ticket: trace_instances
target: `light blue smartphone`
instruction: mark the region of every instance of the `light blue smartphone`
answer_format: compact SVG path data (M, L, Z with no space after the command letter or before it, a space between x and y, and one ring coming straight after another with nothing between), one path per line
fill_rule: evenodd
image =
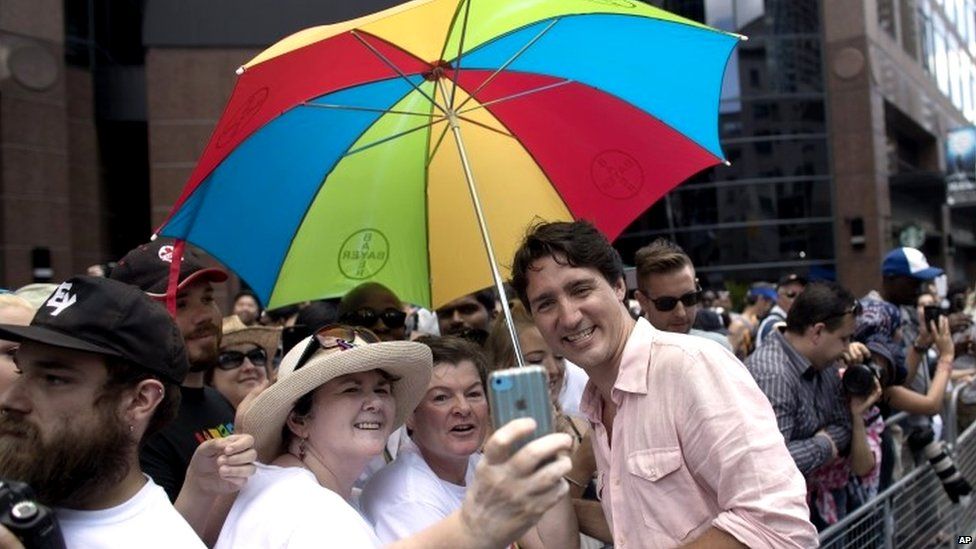
M553 432L552 404L550 400L548 386L548 374L542 366L525 366L492 372L489 378L489 400L493 424L496 429L514 419L525 417L530 417L536 420L536 428L532 435L518 442L513 448L513 453L532 440Z

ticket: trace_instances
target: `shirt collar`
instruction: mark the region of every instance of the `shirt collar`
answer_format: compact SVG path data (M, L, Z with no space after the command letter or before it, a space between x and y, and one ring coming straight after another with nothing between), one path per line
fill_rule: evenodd
M617 378L611 391L611 395L618 391L640 394L648 394L647 377L649 357L652 340L656 331L650 323L644 318L639 318L631 332L625 345L618 371ZM593 423L602 423L602 399L595 384L590 380L586 384L580 403L580 412ZM619 400L614 396L614 401Z
M813 379L816 374L816 370L808 359L797 351L789 342L780 330L773 330L770 335L775 340L779 342L788 360L787 361L789 365L794 371L797 376L809 381Z
M652 343L657 331L645 318L641 317L637 321L626 343L623 351L616 381L613 389L638 394L648 394L647 383L650 351Z

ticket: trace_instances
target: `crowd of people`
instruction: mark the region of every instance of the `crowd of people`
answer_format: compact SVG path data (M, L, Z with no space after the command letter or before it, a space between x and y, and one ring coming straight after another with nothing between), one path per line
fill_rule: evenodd
M406 304L389 287L366 281L340 298L263 311L255 294L241 291L225 316L216 303L215 289L229 278L190 249L175 259L173 243L161 238L130 251L104 276L75 276L57 285L0 294L0 480L26 482L35 501L49 507L60 528L44 530L72 547L313 547L625 547L816 547L818 530L836 522L916 464L933 463L952 501L966 504L971 490L941 444L940 412L947 386L973 376L972 294L941 296L932 281L943 275L917 249L896 248L883 259L881 289L858 299L840 285L786 273L777 284L755 283L736 314L726 289L702 289L690 257L675 243L660 239L636 252L637 288L627 290L621 256L593 226L580 220L532 226L511 262L511 331L492 289L457 297L433 311ZM557 432L522 444L536 426L531 418L491 425L487 375L521 362L545 368ZM0 525L0 547L32 546L38 533L19 524ZM961 422L976 417L975 397L962 403ZM912 414L893 429L884 420L898 410Z

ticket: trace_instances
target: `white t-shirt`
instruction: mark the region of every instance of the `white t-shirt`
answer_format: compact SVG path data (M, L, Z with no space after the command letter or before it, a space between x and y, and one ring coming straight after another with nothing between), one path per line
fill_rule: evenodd
M355 509L336 493L320 485L311 471L297 467L281 467L256 463L256 471L240 492L224 524L216 545L217 549L233 549L253 547L271 548L337 547L358 549L379 547L380 543L369 525Z
M170 548L204 548L205 546L188 524L172 505L163 489L146 476L146 484L131 498L118 506L103 510L89 511L55 508L55 514L60 524L66 546L71 549L106 548L111 547Z
M396 459L374 475L360 496L361 509L368 520L373 524L377 536L385 543L405 538L439 521L461 507L467 488L440 479L429 467L416 445L405 436ZM482 455L477 453L469 457L465 483L469 485L473 481L474 469Z
M586 419L579 409L580 402L586 385L589 379L587 373L580 367L564 359L565 367L564 384L558 398L561 410L564 414L578 417Z

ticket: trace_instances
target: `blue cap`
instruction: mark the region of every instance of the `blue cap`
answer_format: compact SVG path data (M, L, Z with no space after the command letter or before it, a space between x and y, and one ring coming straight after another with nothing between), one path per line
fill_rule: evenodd
M777 299L777 294L776 290L770 287L757 287L749 290L749 295L756 296L762 296L774 301Z
M895 276L899 275L908 276L921 280L931 280L943 274L943 270L935 267L931 267L923 253L915 248L901 247L890 251L885 257L882 264L882 275L887 276Z

